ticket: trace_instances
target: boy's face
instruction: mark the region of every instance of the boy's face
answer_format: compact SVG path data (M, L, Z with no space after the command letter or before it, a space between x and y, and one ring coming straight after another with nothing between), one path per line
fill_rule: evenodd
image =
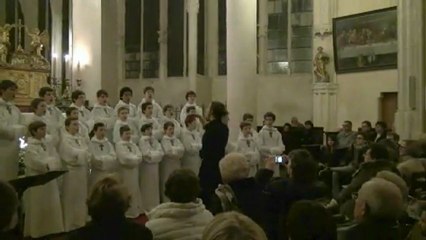
M153 112L153 107L152 105L148 105L145 110L144 112L145 116L150 117L152 116Z
M75 120L71 122L67 129L70 134L77 134L79 131L79 122L76 120Z
M16 87L11 87L2 92L2 98L6 101L11 101L16 98L15 97L17 89Z
M45 137L46 136L46 132L47 132L46 126L38 128L34 134L34 137L37 139L41 139Z
M124 92L122 98L123 101L127 103L128 103L130 102L132 97L132 93L130 92Z
M35 114L39 116L45 115L46 113L47 106L45 102L40 102L38 105L36 111L35 109Z
M152 128L149 128L147 129L142 133L146 136L152 136L152 130L153 132Z
M149 90L145 92L145 96L146 100L152 100L154 96L154 92L151 90Z
M79 111L77 110L73 110L72 112L71 110L70 117L73 118L79 118Z
M53 92L49 92L51 91L48 92L47 91L43 97L44 101L48 104L52 104L53 103L55 98Z
M98 139L104 139L106 134L106 130L105 127L100 127L96 129L95 135L96 135Z
M121 139L125 141L130 141L131 139L131 131L127 131L125 132L121 135Z
M167 108L165 112L164 113L165 116L169 118L172 118L173 116L173 109L171 108Z
M266 117L264 120L264 124L269 127L271 127L273 125L274 121L272 117Z
M195 103L196 97L194 94L190 94L189 96L188 94L188 102L192 104Z
M75 101L75 105L79 106L83 106L85 102L86 98L85 94L81 94L83 95L79 95L77 99Z
M245 126L242 128L242 132L244 136L249 136L251 133L251 126L249 125L250 126Z
M121 121L127 121L129 112L127 110L123 110L118 113L120 114L118 114Z
M173 126L170 126L165 130L165 134L170 137L174 135L174 127Z
M105 106L107 104L108 100L108 96L104 94L103 94L99 97L98 98L98 103L101 105Z

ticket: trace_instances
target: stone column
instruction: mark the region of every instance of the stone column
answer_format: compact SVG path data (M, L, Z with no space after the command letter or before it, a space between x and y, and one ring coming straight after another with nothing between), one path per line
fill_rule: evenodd
M325 131L333 131L338 127L337 118L337 97L338 87L335 75L333 55L333 45L331 32L332 30L332 18L335 16L337 0L316 0L312 2L314 6L313 13L313 17L314 21L313 26L314 31L313 42L313 58L317 53L318 47L322 47L324 51L330 58L329 64L327 66L327 70L329 74L329 82L317 82L314 73L313 76L313 121L316 126L323 127Z
M56 79L61 77L62 69L62 62L61 60L63 56L62 55L62 15L63 17L62 9L63 3L61 0L59 1L51 0L50 3L51 3L52 21L52 33L50 33L52 37L52 42L51 46L52 46L51 52L52 50L52 55L55 54L56 56L56 60L55 58L54 62L55 67L54 74L52 69L52 74L56 75ZM54 57L53 55L52 58ZM53 63L53 58L52 61Z
M239 129L239 125L242 116L245 112L249 112L256 116L257 96L256 53L256 20L257 14L256 10L257 6L256 0L233 0L227 2L227 106L230 113L230 139L235 140L238 135Z
M158 38L159 44L159 78L161 83L164 84L167 78L167 52L168 24L167 20L168 18L168 1L166 0L159 0L160 2L160 17L159 24L160 28L158 34L159 32L159 40Z
M87 101L88 99L91 105L96 99L96 92L101 88L102 66L102 7L101 0L93 0L89 1L85 0L73 0L72 9L72 62L73 72L72 76L73 84L74 87L77 79L82 79L82 85L81 89L85 90Z
M268 0L259 0L258 3L259 10L258 11L259 16L258 31L258 47L259 51L258 56L258 71L261 76L262 75L267 73L267 63L268 55L267 57L268 39L267 35L268 33Z
M424 43L425 26L423 17L425 13L424 0L413 0L407 1L403 0L399 0L398 4L398 36L400 36L398 43L398 110L396 116L396 132L400 135L402 139L414 139L419 137L425 130L425 102L424 104L425 96L424 89L425 85L424 78L425 50Z
M199 0L187 0L188 24L188 73L189 83L190 89L196 91L197 87L197 49L198 47L197 43L198 37L197 33L198 27Z
M207 9L206 14L206 41L207 45L206 49L206 53L208 57L206 58L207 70L207 75L211 78L216 78L218 74L218 16L218 0L205 0L206 8Z

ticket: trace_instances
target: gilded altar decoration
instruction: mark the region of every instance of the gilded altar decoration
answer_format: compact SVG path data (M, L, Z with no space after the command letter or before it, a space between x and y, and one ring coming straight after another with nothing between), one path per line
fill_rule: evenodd
M10 44L9 41L9 37L10 31L14 26L15 25L5 24L4 26L0 26L0 66L5 65L7 65L7 63L8 49Z
M314 69L315 81L318 82L328 82L330 81L330 77L328 72L326 68L329 63L330 59L330 58L327 54L323 52L323 48L322 47L318 47L317 52L314 59Z

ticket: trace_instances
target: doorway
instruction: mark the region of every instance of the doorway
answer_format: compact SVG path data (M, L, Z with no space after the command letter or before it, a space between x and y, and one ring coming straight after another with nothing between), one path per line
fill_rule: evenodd
M383 93L381 94L380 103L380 120L386 122L386 123L389 129L394 129L395 117L398 105L398 93L396 92L389 92L387 93Z

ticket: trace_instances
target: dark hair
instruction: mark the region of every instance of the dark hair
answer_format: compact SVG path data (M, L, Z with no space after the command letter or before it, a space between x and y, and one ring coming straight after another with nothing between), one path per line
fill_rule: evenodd
M170 127L173 126L171 127L175 127L173 122L169 121L168 121L164 123L163 129L166 130Z
M192 90L188 91L185 95L185 99L188 100L189 96L191 96L191 95L196 97L198 95L193 91Z
M192 110L194 110L195 112L196 108L195 106L189 106L186 108L186 112L187 114Z
M65 119L65 125L66 127L70 126L71 122L74 121L78 121L78 118L70 117L69 117Z
M121 126L119 130L120 136L121 136L126 132L131 131L130 127L128 125L124 125L122 126Z
M48 92L54 92L54 90L50 87L42 87L41 89L40 87L38 94L40 98L41 96L41 98L45 96Z
M291 161L292 179L296 182L302 183L306 183L310 184L314 182L317 178L317 169L318 165L317 164L310 153L310 152L304 149L297 149L289 152L289 157Z
M307 121L305 121L304 125L308 125L312 127L313 129L314 125L313 122L309 120Z
M243 116L243 121L247 121L249 119L254 119L254 116L250 113L244 113Z
M367 136L366 133L362 132L358 132L357 131L356 136L362 136L364 140L367 140Z
M422 140L415 141L410 144L407 145L406 154L406 155L410 156L414 158L426 158L426 139L422 139Z
M35 121L31 123L30 123L28 127L28 131L32 137L33 136L34 136L36 131L41 128L44 127L46 127L46 123L45 123L41 121Z
M347 120L346 120L343 122L352 126L353 125L351 121Z
M390 154L389 156L389 152L386 146L382 144L374 143L369 146L370 151L370 155L372 159L381 160L389 160Z
M129 112L129 108L125 106L122 106L117 109L117 113L118 115L121 111L126 110Z
M145 112L148 106L152 106L154 105L150 102L144 102L141 106L142 113L146 113Z
M276 119L276 115L274 113L270 112L266 112L264 115L264 119L267 119L265 118L271 117L274 122Z
M77 110L77 111L79 110L75 107L68 107L66 110L66 115L68 118L71 114L71 112Z
M244 127L250 126L251 128L252 124L249 122L244 121L240 123L240 127L241 131Z
M292 128L292 125L290 123L286 123L283 125L283 129L286 127Z
M76 102L74 101L76 100L80 97L78 96L84 95L86 94L82 91L80 90L76 90L72 92L71 97L72 102Z
M102 89L101 89L99 90L98 90L96 94L97 98L102 97L100 96L104 95L108 97L109 96L107 91Z
M370 121L369 121L366 120L362 122L362 124L366 124L369 128L372 128L372 125Z
M0 181L0 213L1 211L0 218L0 229L3 230L7 228L11 223L14 214L16 214L19 202L18 199L17 194L15 190L8 182L1 180Z
M293 204L290 209L287 219L287 228L289 236L292 240L337 240L337 227L331 215L323 206L316 202L312 201L305 200L301 200Z
M385 134L387 130L387 126L386 122L382 121L378 121L375 125L377 128L377 126L381 126L384 130Z
M132 96L133 94L133 92L131 88L129 87L123 87L122 89L121 87L119 94L121 100L122 98L126 92L130 92Z
M40 98L36 98L32 100L30 104L30 107L33 112L35 112L40 103L44 102L44 100Z
M101 122L96 122L98 123L95 123L92 130L89 134L89 138L91 138L95 136L95 133L99 128L104 127L105 127L105 124Z
M143 92L144 94L148 91L151 91L155 93L155 91L153 87L149 86L148 86L144 88Z
M228 113L228 112L225 105L223 103L216 101L212 101L210 107L210 112L213 117L217 120L221 120L221 118L229 114Z
M170 104L168 104L164 106L163 109L163 113L165 113L168 109L172 109L173 112L173 106Z
M191 114L187 116L185 120L185 126L187 126L191 123L195 121L196 121L197 117L195 116L197 115Z
M170 174L166 182L165 187L165 194L172 202L181 203L186 203L193 202L198 196L200 192L200 185L199 180L196 174L192 171L188 169L179 169Z
M150 123L146 123L148 124L143 124L141 127L140 131L143 133L148 129L152 129L153 127L154 126Z
M10 80L2 80L0 83L0 91L5 91L11 88L18 88L17 84L14 82Z
M399 142L400 138L400 137L397 133L390 131L388 131L387 134L388 136L392 136L394 138L395 142Z

